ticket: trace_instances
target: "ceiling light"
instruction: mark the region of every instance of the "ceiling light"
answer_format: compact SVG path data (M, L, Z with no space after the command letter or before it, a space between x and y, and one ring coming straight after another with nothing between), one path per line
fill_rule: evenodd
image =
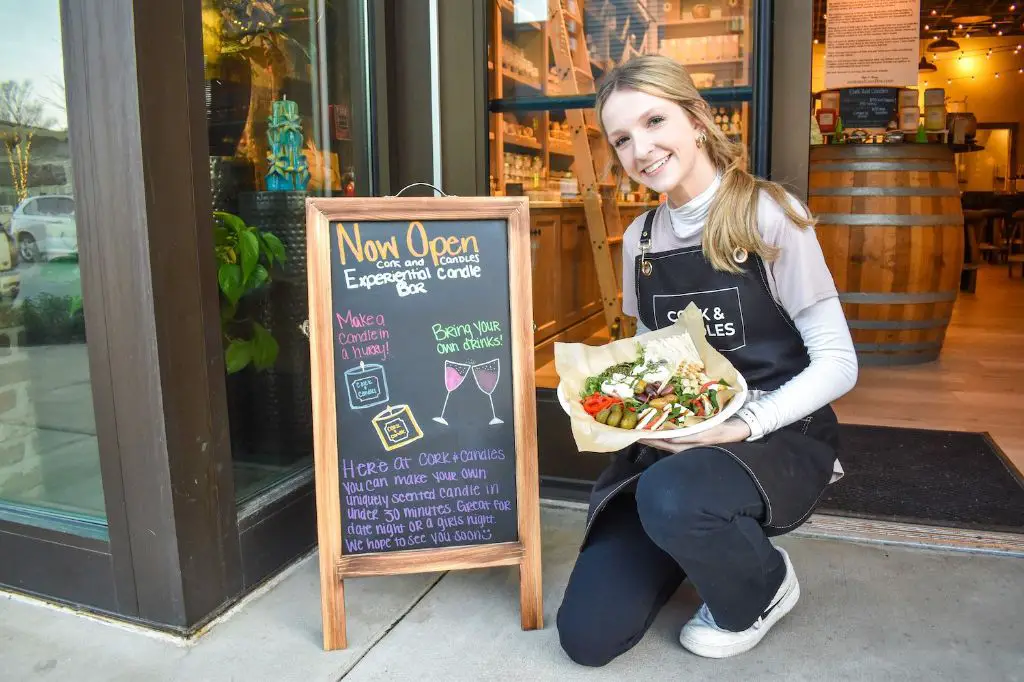
M926 32L930 30L930 26L926 24L924 28Z
M987 22L992 20L992 16L988 15L972 15L966 16L956 17L952 20L962 25L959 28L963 28L962 24L974 24Z
M952 52L960 49L960 45L956 41L952 40L947 37L944 37L933 41L926 46L926 50L930 52Z
M937 15L937 11L934 9L930 11L931 16L935 16Z
M1002 35L1003 37L1003 32L1004 31L1000 30L997 35L1001 37Z
M927 58L922 56L918 66L918 72L932 72L937 71L937 67L929 62L928 62Z

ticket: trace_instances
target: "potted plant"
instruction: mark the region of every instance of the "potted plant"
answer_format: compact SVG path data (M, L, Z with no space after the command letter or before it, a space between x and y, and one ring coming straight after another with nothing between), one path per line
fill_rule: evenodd
M266 370L274 365L279 351L278 344L271 332L258 322L244 315L241 310L243 298L266 289L272 279L272 271L285 262L285 250L280 240L272 233L247 224L239 216L217 210L214 214L215 226L214 231L218 284L221 296L221 326L227 374L236 374L251 364L258 370Z

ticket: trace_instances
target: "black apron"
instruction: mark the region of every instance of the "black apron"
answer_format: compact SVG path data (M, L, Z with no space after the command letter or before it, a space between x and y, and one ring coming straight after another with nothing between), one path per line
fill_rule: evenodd
M804 342L787 313L775 300L769 288L765 265L758 256L741 254L740 274L716 271L705 258L700 246L649 254L655 210L647 213L640 240L640 253L634 265L639 319L649 329L656 330L672 325L691 301L703 312L707 341L727 358L745 378L750 389L775 390L805 369L810 362ZM768 535L778 535L799 526L809 517L831 478L838 447L838 423L830 405L756 441L718 445L712 447L727 453L747 469L761 492L767 512L763 525ZM591 495L587 534L598 514L615 494L633 489L643 471L662 458L675 454L636 444L617 454L610 467L601 474Z

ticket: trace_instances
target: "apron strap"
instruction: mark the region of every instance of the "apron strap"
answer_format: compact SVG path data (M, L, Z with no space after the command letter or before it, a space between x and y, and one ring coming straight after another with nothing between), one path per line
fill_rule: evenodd
M647 212L639 241L640 258L639 269L641 274L648 277L652 271L652 264L645 258L651 246L651 234L656 210L652 209Z
M655 209L650 209L646 214L644 223L639 242L640 248L645 251L649 249L651 245L651 233L656 211Z

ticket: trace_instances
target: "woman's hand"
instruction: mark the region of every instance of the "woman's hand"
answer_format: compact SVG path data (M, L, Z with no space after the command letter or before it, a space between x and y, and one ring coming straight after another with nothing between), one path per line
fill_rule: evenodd
M639 442L645 445L670 452L677 453L691 448L743 441L750 437L751 433L749 426L743 420L733 417L720 424L708 430L693 435L670 439L644 439Z

